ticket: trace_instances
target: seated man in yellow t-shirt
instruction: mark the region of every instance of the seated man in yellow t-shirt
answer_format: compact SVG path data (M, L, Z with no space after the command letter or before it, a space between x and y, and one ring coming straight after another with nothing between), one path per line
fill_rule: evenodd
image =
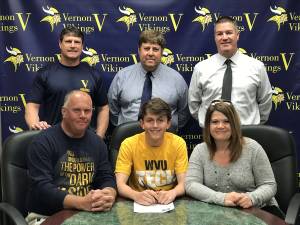
M118 191L121 196L129 198L142 205L151 205L156 203L167 204L175 200L176 197L185 194L184 185L185 177L188 164L188 159L186 145L185 141L181 137L165 131L171 126L171 110L168 104L159 98L153 98L142 106L140 114L140 123L145 132L137 134L124 140L121 145L116 164L116 175Z

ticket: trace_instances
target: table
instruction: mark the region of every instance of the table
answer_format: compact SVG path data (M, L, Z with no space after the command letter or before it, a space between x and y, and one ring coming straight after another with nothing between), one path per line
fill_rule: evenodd
M110 212L99 212L95 213L72 210L63 210L53 215L41 224L43 225L101 225L99 224L108 225L177 225L231 225L235 224L240 225L287 225L284 221L273 215L257 208L245 209L238 209L209 204L195 200L187 199L179 199L174 202L175 206L175 210L165 213L145 214L133 213L133 201L117 201Z

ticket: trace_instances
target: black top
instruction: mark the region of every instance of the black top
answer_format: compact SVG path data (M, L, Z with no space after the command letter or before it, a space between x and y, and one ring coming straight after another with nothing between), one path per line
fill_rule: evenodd
M61 114L61 108L63 104L65 95L72 90L81 90L90 94L94 107L100 107L107 104L107 92L99 71L85 63L81 63L77 66L73 67L68 67L58 63L50 64L40 69L33 83L32 88L27 99L28 102L36 103L41 105L40 118L49 124L52 125L59 123L62 119ZM96 113L94 113L91 126L96 127Z
M29 192L27 198L27 203L28 211L46 215L50 215L58 211L63 209L63 200L68 193L80 196L84 196L92 189L101 189L107 187L112 187L116 189L115 177L112 171L108 158L106 144L89 128L82 138L71 138L64 133L59 123L57 125L45 130L34 139L28 150L27 158L29 173Z

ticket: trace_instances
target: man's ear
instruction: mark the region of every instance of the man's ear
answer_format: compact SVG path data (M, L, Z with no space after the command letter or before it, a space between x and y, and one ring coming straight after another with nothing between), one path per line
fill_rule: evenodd
M141 119L139 120L141 128L144 129L144 124L143 119Z
M138 45L138 55L140 55L140 47Z
M167 128L168 130L171 126L171 120L172 119L168 120L167 124Z
M66 110L63 106L61 110L62 118L64 118L66 113Z
M238 29L237 34L237 42L239 40L240 32Z

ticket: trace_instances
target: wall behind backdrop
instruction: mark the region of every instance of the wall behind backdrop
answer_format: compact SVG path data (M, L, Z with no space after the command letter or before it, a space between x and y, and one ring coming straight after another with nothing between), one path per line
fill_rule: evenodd
M146 29L153 29L162 31L166 33L167 45L163 62L181 73L189 85L194 65L198 62L206 59L216 52L213 34L213 24L219 15L228 15L233 17L237 20L240 32L239 50L248 55L264 62L273 88L273 107L268 124L284 128L292 133L298 145L298 165L300 165L300 59L300 2L296 0L254 0L250 1L242 0L213 1L209 0L191 0L187 1L171 0L151 0L95 1L91 0L79 1L67 0L61 1L39 0L24 1L12 0L0 0L0 108L3 140L12 133L20 132L27 129L24 119L24 112L26 105L26 98L37 71L46 64L59 60L58 36L63 27L73 25L81 29L85 34L85 46L81 61L95 67L101 71L107 87L108 88L116 72L127 66L138 62L137 45L139 33ZM199 128L197 122L191 120L184 130L182 135L186 140L190 151L199 140Z

